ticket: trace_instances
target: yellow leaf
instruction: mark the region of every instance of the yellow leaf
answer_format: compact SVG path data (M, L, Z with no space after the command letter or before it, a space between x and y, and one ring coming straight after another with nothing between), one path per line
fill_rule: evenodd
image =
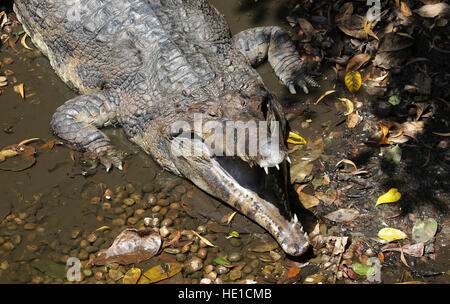
M101 231L109 229L111 229L111 227L107 226L103 226L99 228L94 231Z
M391 143L387 138L387 136L389 132L389 127L384 125L380 123L380 126L382 134L379 141L379 144L391 144Z
M449 137L450 136L450 132L448 133L443 133L435 132L431 132L434 134L445 137Z
M191 231L200 238L203 242L212 247L216 247L215 245L210 242L210 241L203 237L193 230Z
M362 82L361 74L357 71L352 71L354 72L347 73L345 77L345 83L350 92L355 93L360 89Z
M15 86L14 85L14 90L15 92L20 94L23 100L25 96L24 93L24 85L25 84L21 83L19 84Z
M8 149L6 150L4 150L0 151L0 162L2 162L6 160L8 158L10 158L19 154L17 151Z
M137 283L140 284L149 284L157 282L162 280L167 279L175 275L181 271L182 269L182 265L178 263L170 262L168 263L164 263L153 267L144 273L143 274Z
M229 216L227 220L227 224L229 224L230 223L237 212L236 211L234 212Z
M25 33L22 38L21 41L21 43L26 49L31 50L33 49L29 47L26 43L26 38L29 36Z
M319 103L322 99L328 95L333 93L337 91L334 90L331 90L327 91L319 97L317 101L316 100L315 104Z
M124 276L122 282L124 284L136 284L141 276L141 269L137 268L131 268L133 269L128 270Z
M411 39L413 39L415 38L410 35L410 34L402 32L398 32L395 34L402 36L407 37Z
M345 103L347 107L347 112L343 115L348 115L352 113L354 109L353 102L350 100L346 98L339 98L339 100L344 102Z
M364 29L365 33L373 37L378 40L379 40L379 39L372 30L371 28L372 24L367 20L366 20L364 25Z
M376 206L380 204L388 203L392 203L397 201L400 200L401 196L401 193L395 188L391 188L388 192L380 196L377 200Z
M289 143L301 145L307 144L306 140L304 138L297 134L293 132L289 132L289 135L287 141Z
M390 240L388 241L395 240L404 239L408 236L405 233L397 229L393 228L382 228L378 233L378 237L385 240Z

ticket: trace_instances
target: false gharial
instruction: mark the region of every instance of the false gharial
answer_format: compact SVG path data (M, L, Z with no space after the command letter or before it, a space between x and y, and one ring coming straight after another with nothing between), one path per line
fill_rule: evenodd
M234 208L266 229L277 241L287 254L297 256L303 254L309 246L308 237L288 202L288 170L290 162L285 144L287 125L281 106L277 99L266 87L254 67L267 59L277 76L293 95L299 88L308 94L308 87L317 86L287 32L278 26L255 27L232 36L223 16L205 0L15 0L14 7L15 13L33 42L48 59L59 77L81 95L67 101L56 110L51 121L52 131L71 148L94 153L105 167L122 169L123 156L99 128L110 126L121 126L128 138L154 159L162 167L193 182L196 186ZM230 122L242 122L247 130L239 136L235 133L231 136L220 137L216 131L222 126L224 131ZM255 125L258 133L264 126L267 136L257 136L250 129ZM211 142L223 144L231 149L213 149ZM173 128L178 122L183 122L184 128ZM256 148L249 147L256 136L257 140ZM186 140L196 143L189 147ZM196 124L199 120L203 122L199 128ZM237 150L243 142L245 147ZM213 133L211 125L216 126Z

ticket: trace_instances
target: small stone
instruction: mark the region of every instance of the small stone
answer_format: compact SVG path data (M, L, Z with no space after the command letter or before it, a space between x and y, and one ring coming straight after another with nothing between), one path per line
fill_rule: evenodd
M176 254L180 253L180 249L178 248L172 248L168 247L168 248L163 249L163 251L169 254Z
M86 249L87 252L90 253L94 253L98 251L99 249L98 247L94 246L87 246Z
M242 273L241 270L237 269L232 269L229 274L229 276L230 280L234 281L242 277Z
M102 280L104 275L103 272L99 271L98 271L94 273L94 276L96 280Z
M213 281L209 278L203 278L200 280L200 284L211 284L212 282Z
M27 245L26 247L28 251L32 252L33 253L35 252L40 248L36 245Z
M34 230L36 228L36 224L32 223L27 223L24 225L24 229L27 230Z
M134 216L139 218L143 215L144 215L146 211L143 209L138 209L134 211Z
M168 227L172 225L173 223L172 219L168 218L166 218L161 222L161 226L166 226Z
M137 202L132 198L125 198L123 201L124 204L128 206L131 206L135 204Z
M206 265L204 268L204 272L207 274L213 271L214 270L214 266L210 264Z
M253 269L250 265L246 265L243 269L243 273L248 274L250 274L253 270Z
M186 259L186 255L182 253L178 253L177 255L176 253L176 260L179 262L184 262Z
M228 268L223 265L219 265L216 267L216 271L219 275L221 274L225 274L229 272L230 270L230 268Z
M111 203L107 202L104 202L102 205L102 210L106 211L111 209Z
M240 261L242 257L241 258L241 253L239 252L233 252L229 255L228 260L231 262L235 262Z
M157 205L158 206L155 206L150 210L155 213L160 211L161 210L161 206Z
M110 269L108 273L110 279L113 279L111 280L116 281L123 277L123 273L119 270L114 269Z
M87 240L88 242L93 243L97 240L97 236L93 233L92 233L88 235Z
M76 239L79 235L80 234L80 230L74 230L71 234L72 239Z
M248 249L249 251L258 252L268 252L272 250L276 249L280 246L274 241L270 241L268 242L267 242L253 246Z
M129 184L126 185L125 188L128 193L129 194L130 194L134 193L136 189L135 189L134 185L129 183Z
M89 256L89 253L85 250L83 248L83 251L82 249L78 255L78 258L81 260L87 260Z
M199 258L204 259L206 258L207 254L207 250L203 248L202 248L198 250L197 255Z
M9 242L5 242L3 245L3 249L4 248L8 250L11 250L15 248L14 244L13 243L8 241Z
M31 283L34 284L41 284L43 282L43 278L39 276L37 277L33 277Z
M196 229L199 234L203 234L206 233L207 229L206 226L202 225L201 225L196 228L198 229Z
M170 202L168 200L164 199L160 199L157 203L159 206L164 207L169 206Z
M230 241L231 246L236 247L241 247L242 243L243 242L239 239L235 238L231 238Z
M21 243L22 239L21 235L19 234L18 234L13 237L13 241L15 245L19 245Z
M192 244L190 247L190 252L195 253L198 251L199 247L197 244Z
M164 226L160 228L159 231L161 237L167 237L170 233L170 232L166 226Z
M83 271L83 275L86 277L90 277L94 274L93 273L91 269L84 269Z
M121 218L116 218L118 219L114 219L112 222L113 225L116 226L124 226L125 224L125 220Z
M196 257L193 257L185 263L185 272L188 274L190 274L200 270L203 266L202 260L200 258Z
M132 217L128 218L127 222L131 225L135 225L139 220L139 219L135 217Z
M179 208L179 204L177 203L171 203L169 206L170 209L174 210L178 210Z
M8 261L4 260L6 261L3 261L0 265L0 269L5 270L7 270L9 268L9 264Z

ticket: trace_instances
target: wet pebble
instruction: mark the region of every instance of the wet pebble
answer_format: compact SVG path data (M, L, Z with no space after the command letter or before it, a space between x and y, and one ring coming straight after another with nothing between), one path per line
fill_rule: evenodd
M124 226L125 224L125 220L121 218L117 218L112 221L112 225L117 226Z
M193 257L187 261L184 265L185 272L188 274L190 274L200 270L203 266L202 260L199 258L197 257Z
M196 228L198 229L196 229L199 234L203 234L206 233L207 229L206 226L202 225L201 225Z
M132 198L125 198L123 201L124 204L128 206L131 206L135 204L137 202Z
M198 250L197 255L199 258L204 259L206 258L207 254L207 250L203 248L202 248Z
M231 246L236 247L240 247L242 245L242 241L239 239L235 238L231 238L230 241Z
M83 275L86 277L90 277L94 274L93 273L91 269L84 269L83 271Z
M164 199L159 199L161 200L158 200L157 204L162 207L164 207L169 206L170 202L168 200Z
M240 252L233 252L229 255L228 260L231 262L235 262L240 261L242 257Z
M163 237L167 237L170 233L170 232L166 226L162 226L159 230L160 236Z
M32 223L27 223L24 225L24 229L27 230L34 230L36 228L36 224Z
M116 281L123 277L123 273L119 270L114 269L110 269L108 273L109 278L113 280L114 281Z
M89 243L93 243L97 240L97 236L93 233L92 233L88 235L87 240Z
M229 274L229 276L230 280L234 281L241 278L242 277L242 273L240 269L232 269Z
M169 218L165 218L161 223L162 226L166 226L168 227L172 225L173 224L173 220Z
M80 230L75 230L73 231L72 231L71 235L72 239L76 239L80 234Z
M179 254L176 254L176 260L179 262L184 262L186 259L187 258L185 254L181 253L177 253Z
M15 247L13 243L9 241L7 243L6 241L3 245L3 249L4 248L7 250L13 250Z
M139 220L138 218L134 217L129 217L127 220L127 222L131 225L135 225Z

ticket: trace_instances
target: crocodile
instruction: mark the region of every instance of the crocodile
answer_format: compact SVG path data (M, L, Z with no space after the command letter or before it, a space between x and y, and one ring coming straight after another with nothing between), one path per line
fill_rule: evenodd
M267 59L277 76L293 95L299 88L306 92L317 84L307 71L306 65L286 31L278 26L255 27L232 35L223 15L205 0L14 0L14 12L33 42L48 59L58 76L80 95L65 102L56 110L51 121L51 127L55 135L73 149L94 153L109 172L112 167L122 169L123 155L99 129L103 127L121 127L130 141L137 145L148 154L163 168L190 181L204 191L224 202L265 228L277 241L286 254L297 256L302 255L309 247L308 236L289 204L288 181L289 159L286 146L287 124L279 101L266 87L254 67ZM244 122L244 133L231 132L232 136L220 137L217 131L233 122ZM264 133L255 137L251 126ZM219 149L222 144L231 149ZM183 127L174 127L179 121Z

